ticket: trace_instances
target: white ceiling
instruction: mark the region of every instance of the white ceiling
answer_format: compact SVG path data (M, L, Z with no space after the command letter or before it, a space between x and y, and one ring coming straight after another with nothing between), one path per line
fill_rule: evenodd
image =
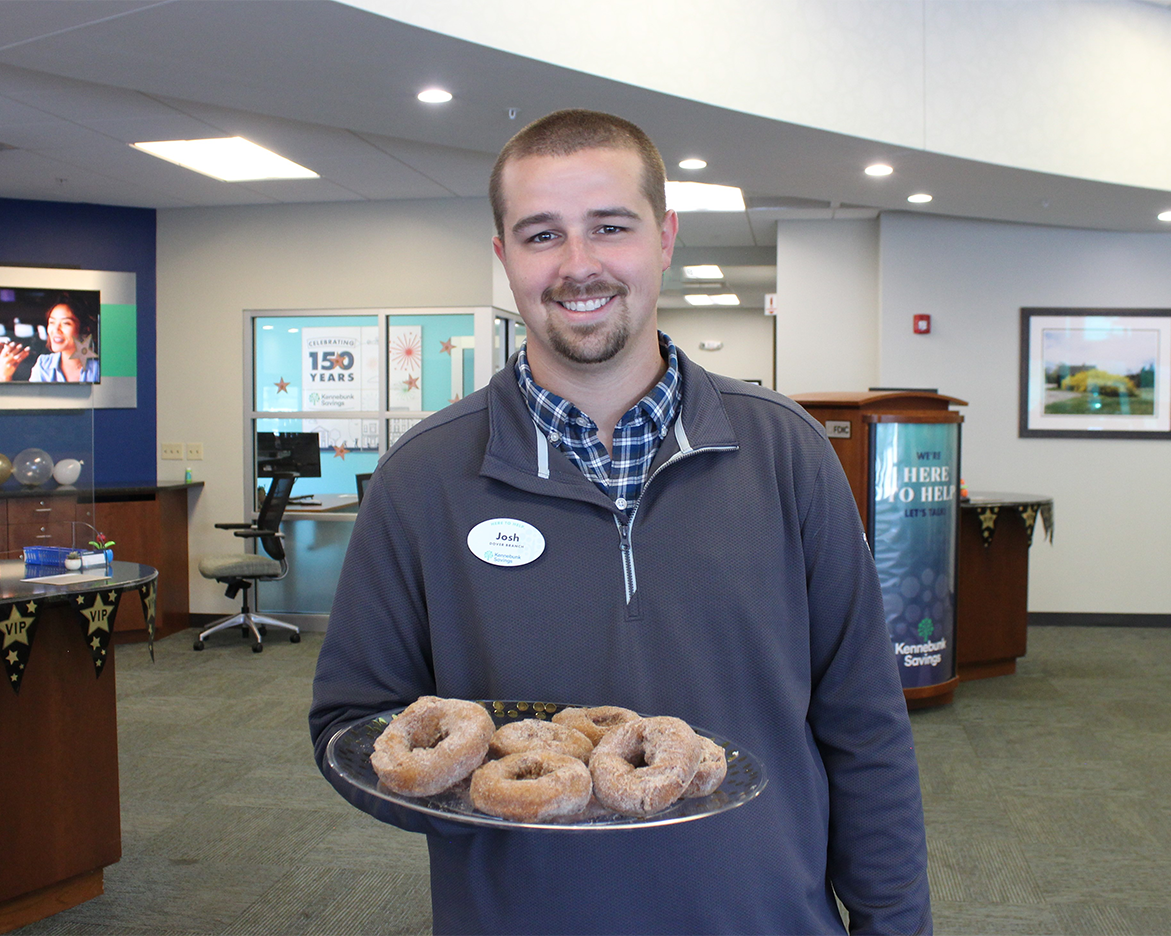
M559 107L583 106L620 113L643 126L658 143L669 166L698 153L720 168L685 177L741 186L749 202L746 213L689 215L684 219L680 258L687 263L720 257L727 266L745 266L744 280L761 280L759 267L773 263L776 223L787 218L871 217L888 209L1120 231L1167 231L1154 214L1171 207L1171 194L972 162L755 117L621 84L483 47L325 0L0 0L0 197L160 208L487 195L487 175L498 148L524 123ZM252 183L221 183L133 150L129 142L237 134L267 146L321 174L318 180ZM452 90L456 99L444 106L422 105L414 95L434 83ZM866 178L860 169L880 158L897 168L887 179ZM935 193L933 204L909 207L905 197L917 190Z

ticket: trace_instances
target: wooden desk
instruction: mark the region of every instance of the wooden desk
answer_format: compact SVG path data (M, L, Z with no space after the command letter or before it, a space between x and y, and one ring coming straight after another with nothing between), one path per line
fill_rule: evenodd
M6 665L4 686L0 686L0 749L4 757L0 781L0 933L22 926L101 894L103 868L121 857L114 642L110 641L98 676L86 620L73 606L75 597L94 602L120 592L119 611L140 604L137 589L157 578L156 569L135 563L114 562L108 579L73 586L21 582L26 570L22 561L0 560L0 624L6 661L19 652L25 657L17 694ZM89 633L100 637L102 615L88 625Z
M1028 555L1038 518L1050 541L1053 534L1053 499L1040 496L973 492L969 501L961 504L961 520L956 632L957 673L960 680L965 681L1015 673L1017 659L1027 652Z

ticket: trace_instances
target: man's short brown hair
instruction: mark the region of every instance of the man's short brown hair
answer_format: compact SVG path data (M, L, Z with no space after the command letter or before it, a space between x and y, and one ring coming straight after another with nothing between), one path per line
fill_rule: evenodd
M529 124L510 139L498 156L490 178L490 198L497 234L503 238L504 198L502 188L503 168L508 161L531 156L568 156L581 150L593 148L623 148L635 151L643 163L642 191L652 206L656 222L661 223L666 213L666 170L661 155L646 133L630 121L605 113L581 109L567 109L554 112Z

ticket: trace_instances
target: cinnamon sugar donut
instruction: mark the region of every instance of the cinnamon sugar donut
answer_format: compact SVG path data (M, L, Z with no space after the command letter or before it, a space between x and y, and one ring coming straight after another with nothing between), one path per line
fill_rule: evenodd
M393 792L409 796L431 796L443 791L467 777L485 758L495 725L487 710L475 702L425 696L413 703L394 719L376 740L370 761L381 782Z
M543 749L572 756L587 763L594 746L590 739L576 729L561 724L530 718L508 723L497 729L490 742L489 753L495 758L534 749Z
M601 706L589 708L570 708L559 711L552 718L553 723L565 725L574 728L587 736L592 743L596 746L605 734L619 725L638 719L640 716L632 710L616 706Z
M658 716L629 722L610 731L596 746L590 761L595 797L607 808L626 815L647 816L666 808L678 799L696 774L702 752L698 737L686 722L670 716Z
M573 756L534 748L485 763L473 773L470 792L475 808L487 814L514 821L537 822L552 818L573 815L585 809L590 800L592 785L590 771L581 760Z
M724 748L710 739L698 734L701 750L701 759L694 778L683 792L680 798L695 798L709 795L721 786L727 771L727 762Z

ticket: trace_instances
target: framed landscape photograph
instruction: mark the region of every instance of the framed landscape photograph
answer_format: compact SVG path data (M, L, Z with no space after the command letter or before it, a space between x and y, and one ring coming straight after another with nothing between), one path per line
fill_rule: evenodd
M1021 308L1020 389L1020 437L1137 438L1171 438L1171 310Z

